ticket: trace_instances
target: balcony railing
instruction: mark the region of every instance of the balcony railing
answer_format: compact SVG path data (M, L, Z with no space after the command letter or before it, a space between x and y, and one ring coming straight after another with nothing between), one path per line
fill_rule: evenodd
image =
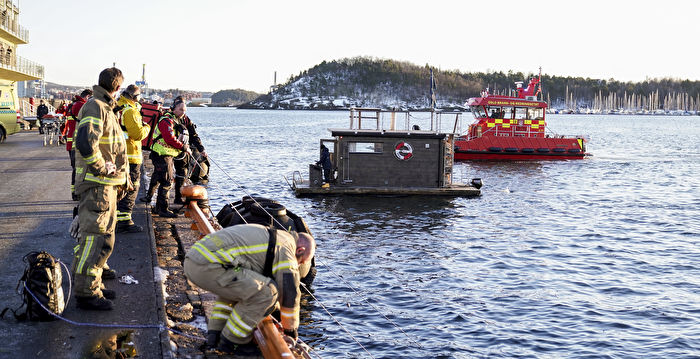
M8 16L7 12L13 10L5 8L7 9L0 9L0 28L8 32L14 36L24 41L25 43L29 43L29 31L20 25L19 25L17 21L11 21L10 17Z
M44 66L19 56L9 55L11 56L0 56L0 68L8 69L9 70L18 72L41 79L45 78L44 77Z

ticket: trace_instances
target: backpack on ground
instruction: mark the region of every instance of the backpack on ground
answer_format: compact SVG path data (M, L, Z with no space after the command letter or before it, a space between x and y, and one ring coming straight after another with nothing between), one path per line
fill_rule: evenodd
M56 318L45 310L42 305L59 316L64 311L65 307L62 285L62 278L61 265L65 265L50 254L44 251L38 252L31 252L24 256L23 261L27 264L24 273L18 283L17 288L18 293L22 295L23 302L17 310L12 310L17 320L45 321L56 320ZM24 313L17 313L24 306L26 306ZM0 315L1 318L9 308L5 308ZM19 293L19 287L23 289Z

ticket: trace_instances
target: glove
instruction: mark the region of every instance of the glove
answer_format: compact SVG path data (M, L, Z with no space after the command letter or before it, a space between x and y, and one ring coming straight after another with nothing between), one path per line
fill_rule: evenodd
M78 240L80 236L79 219L79 215L76 215L71 223L69 228L69 232L72 238Z
M284 334L296 340L298 336L298 332L297 329L284 329Z

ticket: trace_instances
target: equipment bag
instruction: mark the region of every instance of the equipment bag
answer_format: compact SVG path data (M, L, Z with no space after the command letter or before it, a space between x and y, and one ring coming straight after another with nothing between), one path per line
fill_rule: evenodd
M61 266L63 263L45 251L31 252L23 257L26 267L23 275L19 281L17 287L18 294L22 294L23 302L17 310L12 310L17 320L45 321L56 320L56 318L45 310L42 305L51 311L55 314L60 315L64 310L65 306L62 285L62 277ZM9 308L5 308L0 315L2 318ZM26 306L25 312L17 314L18 312L24 306ZM23 289L19 293L19 287Z

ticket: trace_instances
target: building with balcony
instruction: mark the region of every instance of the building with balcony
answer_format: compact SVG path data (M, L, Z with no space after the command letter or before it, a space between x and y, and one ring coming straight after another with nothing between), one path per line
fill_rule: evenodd
M37 95L36 91L26 91L30 89L43 88L44 66L18 55L18 45L29 44L29 32L19 24L19 18L20 10L15 0L0 0L0 111L19 111L24 116L34 116L34 106L22 106L19 100L19 88L22 88L23 95L33 97ZM29 81L28 83L22 83L18 87L18 82Z

